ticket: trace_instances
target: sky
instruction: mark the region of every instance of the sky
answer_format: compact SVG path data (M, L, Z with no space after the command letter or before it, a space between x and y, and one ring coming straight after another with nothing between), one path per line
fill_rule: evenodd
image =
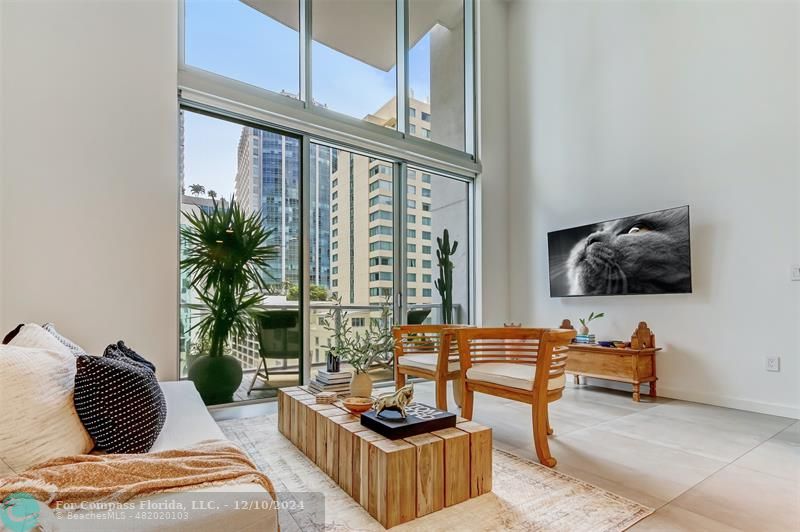
M185 51L187 64L276 92L299 93L299 41L298 32L275 21L236 0L186 0ZM314 41L312 48L313 99L333 110L359 118L375 111L395 95L396 69L385 72L338 52ZM233 192L237 161L237 148L242 126L185 111L184 116L184 158L186 186L197 183L214 190L221 196L229 197ZM409 86L417 99L428 100L430 84L430 37L425 35L409 52ZM353 18L353 31L357 31L357 18ZM386 38L395 40L393 33Z

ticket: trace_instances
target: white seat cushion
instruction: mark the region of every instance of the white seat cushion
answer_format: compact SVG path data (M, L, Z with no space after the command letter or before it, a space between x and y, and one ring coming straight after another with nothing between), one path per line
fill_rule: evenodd
M398 358L398 365L401 366L424 369L431 371L435 371L438 357L438 353L432 353L430 354L421 354L405 355ZM448 365L448 371L458 371L460 367L460 363L457 361L450 361Z
M193 382L186 380L182 381L159 382L163 390L167 407L167 415L165 423L151 450L153 452L179 448L186 448L205 440L218 439L226 439L223 433L210 414L197 391Z
M508 363L492 362L490 363L479 363L469 368L466 373L468 379L477 381L481 381L524 390L533 390L533 383L536 369L535 365ZM549 379L548 384L548 390L551 391L565 387L566 378L563 374L554 379Z

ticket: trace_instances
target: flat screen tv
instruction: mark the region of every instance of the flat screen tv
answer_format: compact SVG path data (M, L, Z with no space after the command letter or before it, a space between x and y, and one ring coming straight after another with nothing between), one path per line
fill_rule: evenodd
M691 270L689 207L685 206L616 219L548 233L550 297L590 296L636 294L661 294L692 293Z

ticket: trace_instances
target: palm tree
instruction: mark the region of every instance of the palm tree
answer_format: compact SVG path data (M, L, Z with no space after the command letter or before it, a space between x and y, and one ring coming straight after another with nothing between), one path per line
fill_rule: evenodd
M207 193L208 197L212 199L215 199L217 196L218 195L216 191L212 190L208 190Z
M187 248L186 257L181 262L181 267L187 275L201 302L202 316L195 326L199 337L208 339L210 343L208 355L215 357L221 356L225 345L229 338L257 332L253 314L264 301L266 283L263 277L265 272L269 275L270 262L279 254L279 246L268 243L275 229L264 229L259 213L246 214L238 203L232 201L227 208L214 201L213 211L184 212L188 223L180 231Z
M192 195L197 196L201 194L205 193L205 187L202 185L197 184L193 184L189 187Z

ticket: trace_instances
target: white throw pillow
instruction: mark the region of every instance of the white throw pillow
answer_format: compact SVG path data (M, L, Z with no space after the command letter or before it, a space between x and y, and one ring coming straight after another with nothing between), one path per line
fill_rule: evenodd
M18 473L37 463L61 456L88 453L93 446L93 442L80 420L74 407L73 396L76 361L72 353L38 325L26 325L9 345L0 345L0 442L0 459Z
M15 336L9 341L8 345L32 348L40 348L58 351L66 349L68 351L70 350L42 326L34 323L23 325Z

